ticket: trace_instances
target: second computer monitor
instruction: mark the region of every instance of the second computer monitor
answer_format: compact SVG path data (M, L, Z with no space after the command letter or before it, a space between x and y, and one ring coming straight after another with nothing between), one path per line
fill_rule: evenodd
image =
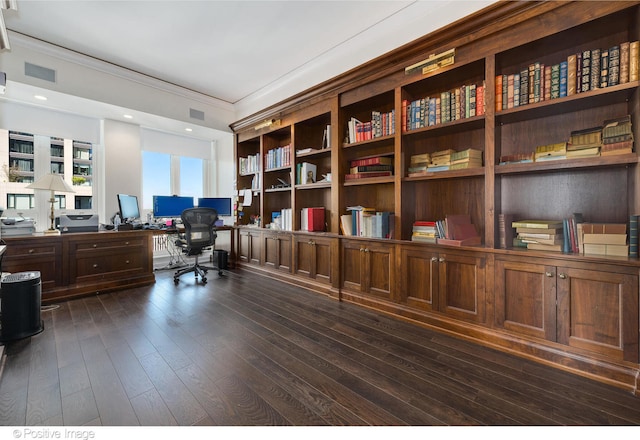
M194 207L194 198L185 196L161 196L155 195L153 198L153 216L156 218L179 218L183 210Z
M232 216L231 202L231 198L198 198L198 207L204 207L216 209L219 216Z

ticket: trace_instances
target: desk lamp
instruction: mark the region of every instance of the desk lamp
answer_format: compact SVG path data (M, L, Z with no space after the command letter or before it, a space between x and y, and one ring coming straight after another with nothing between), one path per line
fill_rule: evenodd
M63 179L60 174L46 174L35 182L27 186L26 188L34 189L51 190L51 195L50 200L51 205L50 220L51 221L49 230L44 231L45 234L57 234L58 232L54 227L54 214L55 192L75 192Z

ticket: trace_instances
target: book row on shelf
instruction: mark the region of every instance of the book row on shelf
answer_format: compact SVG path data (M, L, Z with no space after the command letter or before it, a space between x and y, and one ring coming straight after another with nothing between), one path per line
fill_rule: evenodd
M349 144L391 135L395 134L395 109L388 112L372 111L371 121L362 122L353 116L348 122L348 127L347 136L344 142Z
M601 126L572 131L567 141L538 146L532 152L507 155L500 156L500 164L541 162L555 160L616 155L632 153L634 138L632 130L632 124L630 114L626 116L605 121Z
M496 111L514 108L529 104L563 97L638 80L638 71L640 51L640 43L636 41L626 42L603 49L599 48L589 49L571 55L555 64L545 64L541 62L536 62L524 67L519 72L497 75L495 86L495 97Z
M569 218L552 220L530 219L522 219L514 220L515 216L510 214L499 214L500 247L505 249L510 247L575 254L632 257L638 257L638 223L639 215L630 215L629 224L621 223L596 223L586 222L581 213L574 213Z
M460 151L456 151L452 149L441 150L433 153L424 153L412 155L410 159L410 165L408 169L408 177L418 176L427 172L435 172L460 169L482 167L483 163L483 154L481 150L469 148Z
M265 170L276 169L276 168L287 167L291 165L291 144L283 146L269 150L264 156L265 166Z
M459 214L454 215L448 215L442 220L418 220L413 223L411 241L418 242L444 244L458 246L475 246L481 244L481 238L471 221L469 215Z
M347 208L348 214L341 215L341 227L343 235L371 238L393 239L395 216L393 212L382 211L378 211L374 208L369 208L361 206L352 206Z
M402 100L402 131L405 132L417 129L485 114L484 88L485 84L477 84L465 85L448 91L442 92L437 96L432 96L414 100Z
M239 173L243 175L248 174L255 173L259 172L260 168L260 154L258 153L254 155L250 155L246 157L239 157Z

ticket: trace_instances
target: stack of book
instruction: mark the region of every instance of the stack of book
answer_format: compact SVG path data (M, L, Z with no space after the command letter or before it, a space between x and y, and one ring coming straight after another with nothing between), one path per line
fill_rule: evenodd
M530 163L534 162L534 153L521 153L501 156L500 159L499 165L503 165L515 163Z
M601 155L605 156L609 155L626 154L633 152L633 144L634 140L630 115L620 118L609 120L604 122L604 127L602 131L602 140Z
M267 152L264 157L265 165L265 170L267 170L284 167L289 167L291 164L291 144L284 146L272 149Z
M582 226L582 238L585 254L589 254L615 256L629 256L629 246L627 243L627 225L623 223L584 223Z
M424 153L422 154L412 155L410 159L410 165L408 169L409 177L411 174L422 173L426 172L428 169L428 167L431 163L431 157L429 153Z
M475 149L465 149L467 150L453 152L450 156L450 170L470 168L478 167L482 167L483 162L482 159L482 151Z
M567 149L567 142L561 142L559 143L549 144L536 147L534 157L536 162L540 162L552 160L559 160L566 159Z
M445 171L450 169L451 159L451 154L456 152L452 149L447 149L445 150L438 151L431 154L431 162L428 166L428 171L431 172Z
M350 161L350 173L345 175L345 180L352 180L366 178L392 176L393 174L393 157L387 156L376 156L370 157Z
M435 221L415 221L413 227L411 241L423 242L430 243L436 243L438 236Z
M602 127L598 126L581 130L571 131L569 142L566 147L566 158L573 158L592 157L600 155L600 148L602 144Z
M560 220L519 220L512 222L512 226L515 230L517 235L514 241L514 245L521 246L526 245L527 249L550 251L556 251L561 252L563 249L563 222Z

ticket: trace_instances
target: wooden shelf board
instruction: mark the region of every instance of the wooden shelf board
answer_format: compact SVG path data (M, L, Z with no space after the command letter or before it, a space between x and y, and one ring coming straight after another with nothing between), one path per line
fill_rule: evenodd
M522 163L517 163L495 166L495 174L534 173L544 171L567 170L585 168L623 166L638 163L638 156L637 153L600 157L566 159L544 162Z

